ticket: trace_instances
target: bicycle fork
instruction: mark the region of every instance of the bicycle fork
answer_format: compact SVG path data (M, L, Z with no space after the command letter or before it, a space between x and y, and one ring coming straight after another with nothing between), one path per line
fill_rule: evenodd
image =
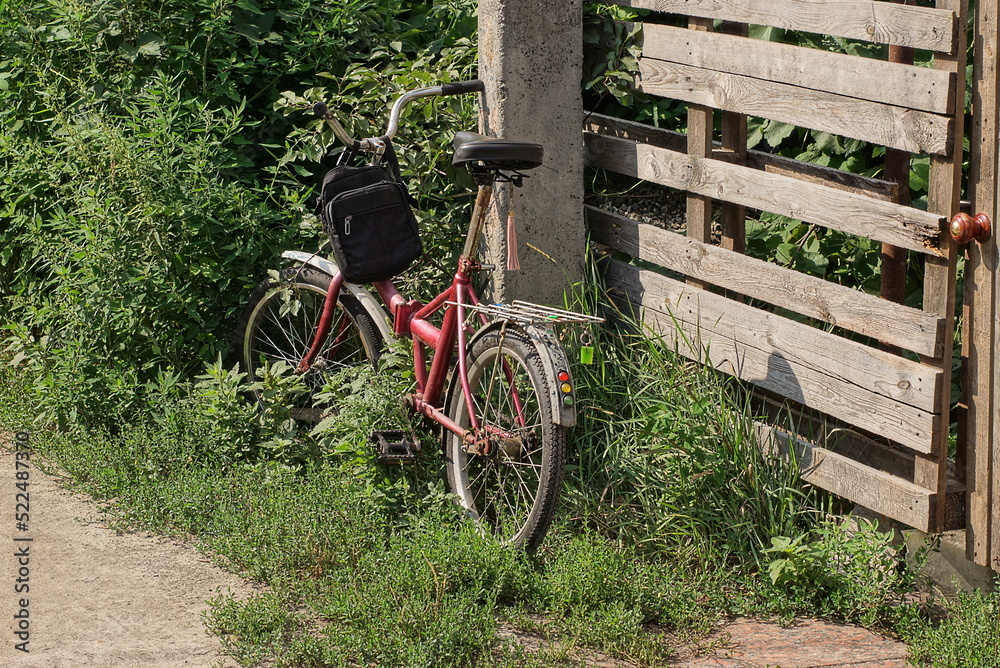
M300 374L304 373L312 367L316 357L323 346L328 336L340 291L344 281L343 273L339 271L332 278L329 288L325 297L322 313L310 348L306 355L297 365L296 372ZM343 332L337 335L342 336Z

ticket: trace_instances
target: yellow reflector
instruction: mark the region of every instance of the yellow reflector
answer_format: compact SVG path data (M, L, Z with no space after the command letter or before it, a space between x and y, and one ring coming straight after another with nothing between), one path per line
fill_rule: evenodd
M561 386L561 390L565 393L569 393L572 392L572 386L568 383L563 383Z

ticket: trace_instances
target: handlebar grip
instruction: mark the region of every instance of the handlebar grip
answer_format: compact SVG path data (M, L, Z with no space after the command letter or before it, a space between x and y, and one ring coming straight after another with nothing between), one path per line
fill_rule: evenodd
M315 115L321 117L325 117L328 112L328 107L324 102L321 101L314 103L312 108Z
M441 87L442 91L441 95L453 95L480 92L484 92L484 83L480 80L476 79L467 81L443 84Z

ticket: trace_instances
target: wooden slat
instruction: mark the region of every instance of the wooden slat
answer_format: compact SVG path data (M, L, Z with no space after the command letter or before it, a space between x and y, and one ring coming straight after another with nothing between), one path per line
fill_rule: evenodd
M834 94L939 114L948 114L953 111L955 99L955 77L953 72L825 51L815 49L724 34L693 31L666 25L644 24L642 53L644 57L732 74L746 76Z
M891 4L869 0L764 0L753 2L745 0L610 0L617 4L634 8L776 27L791 30L826 34L878 43L893 44L948 53L954 52L958 32L955 12L940 9L895 6Z
M702 159L711 157L713 145L714 111L711 107L694 104L689 104L687 112L687 131L686 154L696 159ZM711 198L704 193L689 192L686 197L686 227L688 236L699 241L706 241L712 238L713 207ZM689 20L689 32L693 33L710 31L713 27L711 19L693 18Z
M590 163L609 170L661 184L801 220L925 253L935 253L945 219L941 216L887 202L882 202L831 188L716 160L695 158L660 148L611 137L588 134L586 140Z
M931 517L935 514L938 497L932 492L898 477L863 465L854 460L803 440L771 426L756 422L755 427L758 441L768 452L794 453L804 481L922 531L927 532L931 527Z
M954 327L956 292L957 247L950 235L942 235L940 255L925 258L923 301L923 307L926 312L947 317L946 340L951 340ZM928 210L949 217L959 210L962 173L962 152L964 107L955 111L957 129L952 139L954 143L949 152L954 158L931 155L927 199ZM918 454L915 463L914 483L933 491L943 498L946 492L946 473L949 430L950 392L941 392L936 410L942 417L942 428L934 434L932 453L927 455ZM956 54L936 57L935 68L956 72L958 89L965 89L965 54L966 34L963 30L959 37ZM965 25L968 9L968 0L938 0L937 6L955 10L961 25ZM946 346L943 357L923 360L950 374L952 366L951 346ZM942 503L931 518L932 526L936 531L945 524L945 509Z
M743 165L747 163L748 139L748 124L746 115L722 111L721 131L722 149L731 156L733 163ZM741 253L745 252L746 244L746 207L731 203L723 203L721 215L721 246L726 249ZM750 28L745 24L727 22L722 25L722 32L735 37L746 38Z
M916 454L868 437L854 429L844 429L842 424L814 411L799 410L785 402L780 402L758 393L754 406L764 423L787 433L796 433L796 438L812 443L821 444L824 449L837 454L864 467L870 468L910 484L913 478ZM944 502L946 506L946 520L943 531L964 529L966 502L964 485L955 477L955 472L949 467L947 493ZM813 480L813 484L822 485L822 480Z
M997 534L991 530L991 512L999 513L993 501L998 495L996 473L993 469L997 456L992 435L997 423L994 405L1000 389L994 386L993 378L1000 341L995 335L997 262L997 246L995 237L982 244L974 243L967 248L964 307L964 388L967 407L967 463L968 513L966 529L967 557L979 565L990 565L992 543L997 540ZM1000 0L979 0L976 13L976 41L972 104L974 109L970 156L970 197L973 212L986 212L994 222L1000 220L1000 204L997 197L1000 126L1000 70L996 57L1000 50ZM1000 570L999 562L992 567Z
M588 206L586 210L587 221L593 241L707 283L865 335L923 354L937 355L943 347L944 319L926 314L920 310L885 301L859 291L692 239L612 213Z
M915 153L944 154L951 150L954 121L951 117L852 98L759 79L642 57L639 62L640 79L636 87L646 93L778 121L874 143Z
M799 179L893 203L898 200L897 186L891 182L855 174L758 150L749 150L746 154L746 164L750 167L773 173L794 176ZM686 135L636 122L595 114L588 115L584 125L585 131L627 139L679 152L684 152ZM719 142L714 142L713 159L732 162L732 153L723 149Z
M677 352L861 428L879 434L919 452L930 452L932 435L939 429L939 418L922 407L933 405L944 377L939 370L854 343L841 338L649 272L612 260L607 263L608 283L624 291L625 298L642 308L644 320L665 336L678 335Z

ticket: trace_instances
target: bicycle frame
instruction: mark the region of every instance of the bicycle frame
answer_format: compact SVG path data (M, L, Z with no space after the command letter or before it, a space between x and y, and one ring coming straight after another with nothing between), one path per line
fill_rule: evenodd
M464 354L458 355L457 372L468 410L471 428L467 430L450 419L442 409L446 381L455 349L465 351L469 332L466 326L466 304L480 305L471 281L472 274L483 267L474 256L480 240L483 226L493 192L492 186L480 186L466 243L450 286L426 305L414 300L406 300L391 280L382 280L373 284L381 299L392 315L394 337L410 337L413 342L414 366L417 390L406 399L412 408L471 442L480 428L467 373L467 361ZM297 371L301 374L310 368L329 335L337 298L344 283L342 274L338 271L332 278L316 333L309 352L298 364ZM516 389L511 387L512 397L519 413L518 419L523 425L524 419ZM440 328L428 319L442 311L444 317ZM509 381L512 373L505 361L504 371ZM486 316L478 314L483 325L487 324ZM428 348L431 354L428 369Z

